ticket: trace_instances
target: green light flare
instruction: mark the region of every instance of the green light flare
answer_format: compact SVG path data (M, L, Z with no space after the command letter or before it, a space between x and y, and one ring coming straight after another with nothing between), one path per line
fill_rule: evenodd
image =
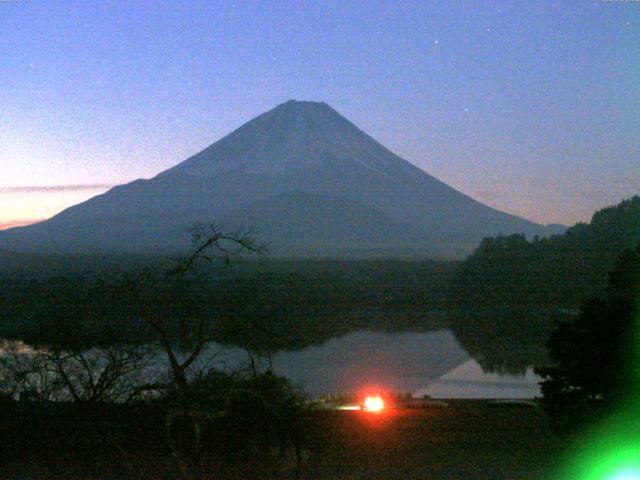
M629 361L631 375L628 393L623 405L618 411L613 413L603 422L580 435L567 456L567 462L561 476L556 477L565 480L640 480L640 315L637 308L634 323L634 336L632 346L629 350Z
M567 457L570 461L559 478L566 480L640 480L640 421L637 414L625 410L624 413L612 416L600 426L587 433L582 434L576 444Z
M614 475L610 480L640 480L640 469L626 469L619 472Z

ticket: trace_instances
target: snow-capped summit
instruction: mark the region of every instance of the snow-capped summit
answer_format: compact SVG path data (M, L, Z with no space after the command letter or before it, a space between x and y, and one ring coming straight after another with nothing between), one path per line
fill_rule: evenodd
M176 172L198 175L217 173L221 171L238 171L257 174L280 175L307 168L322 166L329 168L336 162L355 162L382 173L391 164L399 162L405 163L359 129L324 102L299 101L290 100L248 122L219 141L165 173Z

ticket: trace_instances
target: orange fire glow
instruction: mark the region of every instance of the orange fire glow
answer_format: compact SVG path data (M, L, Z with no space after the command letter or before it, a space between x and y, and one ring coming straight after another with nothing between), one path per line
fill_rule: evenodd
M366 410L375 412L380 411L384 408L384 403L383 399L379 396L373 397L367 397L364 402L364 406Z

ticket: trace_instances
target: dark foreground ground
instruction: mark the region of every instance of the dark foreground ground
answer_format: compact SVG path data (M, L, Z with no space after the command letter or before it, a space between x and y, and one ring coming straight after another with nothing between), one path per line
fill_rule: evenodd
M355 411L314 412L315 428L303 457L301 468L296 470L292 451L277 464L264 471L247 461L238 462L233 468L210 473L207 478L407 479L460 480L552 479L551 471L560 453L560 442L550 431L542 412L536 408L514 407L492 407L482 402L451 402L450 407L413 410L389 410L378 413ZM178 478L160 429L148 428L144 425L159 425L157 413L142 410L131 416L131 412L110 416L103 421L127 424L117 438L108 435L95 436L101 429L99 415L91 414L92 422L82 421L82 414L77 412L48 414L40 412L36 415L15 404L11 407L0 409L0 470L1 478L20 479L88 478L97 479L134 478ZM224 453L225 445L218 445L219 452ZM88 436L99 440L86 442Z
M541 412L536 408L490 407L483 403L460 402L447 408L418 410L391 410L377 414L359 411L347 412L334 412L326 417L327 433L332 435L333 441L325 443L319 455L310 458L303 472L303 478L334 479L415 479L458 480L539 479L548 477L560 450L560 443L550 431Z

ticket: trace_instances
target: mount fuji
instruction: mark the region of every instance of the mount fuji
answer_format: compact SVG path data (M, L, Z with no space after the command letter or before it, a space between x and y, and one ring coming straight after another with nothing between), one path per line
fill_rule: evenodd
M279 256L386 256L403 255L460 256L472 251L483 237L515 233L545 236L563 231L559 226L545 227L486 206L452 188L393 153L358 128L325 103L290 100L255 118L194 156L148 180L141 179L119 186L70 208L43 222L0 232L0 248L18 251L64 253L175 253L189 248L188 228L196 222L215 222L229 229L252 227L259 239L270 243L270 253Z

